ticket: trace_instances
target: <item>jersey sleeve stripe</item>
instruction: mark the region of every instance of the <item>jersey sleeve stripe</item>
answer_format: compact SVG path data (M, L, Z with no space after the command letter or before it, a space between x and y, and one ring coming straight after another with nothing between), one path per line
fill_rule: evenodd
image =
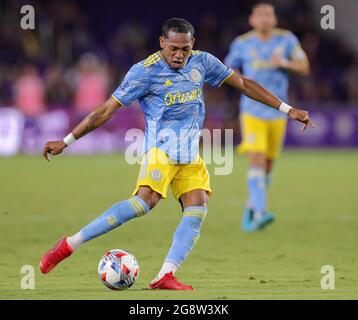
M143 62L143 66L146 67L147 67L161 60L161 56L160 56L159 52L157 52L151 55Z
M219 85L220 88L224 82L233 75L234 71L232 69L230 73Z
M145 67L147 67L156 63L161 60L159 59L161 58L157 58L153 60L145 63L142 65Z
M291 59L302 60L303 60L307 57L305 53L300 44L297 44L292 52L291 57Z
M155 56L151 56L147 58L144 62L144 64L150 63L151 62L159 58L159 56L157 55L153 55Z
M125 106L125 104L124 104L119 100L112 94L112 96L111 97L118 102L121 106Z
M199 50L191 50L190 54L188 55L197 55L201 53L201 51Z

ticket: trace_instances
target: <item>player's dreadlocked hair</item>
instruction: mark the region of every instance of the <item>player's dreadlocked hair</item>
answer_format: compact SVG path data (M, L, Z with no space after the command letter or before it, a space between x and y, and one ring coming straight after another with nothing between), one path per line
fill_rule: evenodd
M162 27L162 35L166 38L168 38L168 35L169 31L172 31L180 33L191 33L192 37L194 36L194 28L191 23L184 19L178 18L171 18L164 23Z

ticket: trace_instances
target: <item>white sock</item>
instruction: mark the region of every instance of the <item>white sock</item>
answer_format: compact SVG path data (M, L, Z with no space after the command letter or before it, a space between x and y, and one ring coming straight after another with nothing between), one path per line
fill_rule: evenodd
M245 204L245 207L251 210L252 210L252 205L250 200L247 200Z
M259 211L255 212L254 211L253 220L260 220L262 217L264 213Z
M80 231L72 236L66 238L66 240L69 246L75 251L84 241L81 236Z
M152 283L157 281L163 277L166 273L173 272L173 275L179 267L170 262L164 262L164 263L156 278L152 281Z

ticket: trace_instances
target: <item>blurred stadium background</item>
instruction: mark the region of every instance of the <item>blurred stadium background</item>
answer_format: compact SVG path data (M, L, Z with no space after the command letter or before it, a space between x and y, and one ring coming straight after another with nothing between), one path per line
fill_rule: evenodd
M112 93L132 64L136 63L158 49L158 38L162 24L168 17L179 16L187 18L196 28L196 48L208 51L223 59L231 42L236 36L249 30L247 19L253 0L225 1L219 7L216 2L196 1L195 5L182 1L177 9L169 4L155 5L125 1L108 1L100 5L95 1L27 1L35 7L36 19L36 30L21 30L20 25L22 0L9 1L0 1L0 150L0 155L7 156L19 153L38 154L47 139L60 138L79 120ZM288 129L286 146L325 147L358 147L358 141L358 60L357 56L358 42L355 32L357 7L355 1L330 1L336 10L336 30L322 30L320 26L322 1L288 0L275 2L280 26L291 30L298 36L311 62L312 74L305 78L291 77L290 100L292 105L304 106L312 111L312 116L320 125L301 136L292 122ZM69 153L97 153L118 151L124 148L124 134L128 128L143 128L144 123L135 106L117 115L108 125L85 138L82 143L71 147ZM206 128L235 128L237 143L240 138L238 123L238 94L230 89L220 90L207 88L206 95L207 114Z
M112 93L130 66L157 50L161 26L166 19L177 16L190 20L196 29L196 49L207 50L223 60L231 42L236 36L249 30L247 19L253 1L243 0L163 2L59 0L37 1L0 1L0 299L258 299L309 299L358 298L358 280L357 187L358 107L357 0L329 1L336 9L336 30L322 30L320 8L327 2L319 0L285 0L275 2L280 27L292 30L299 38L311 62L312 75L302 78L291 77L290 104L307 107L318 127L301 134L294 122L289 122L286 147L274 173L274 182L269 194L270 209L277 214L277 222L262 233L245 234L240 231L241 210L246 196L245 173L246 159L235 154L233 175L211 177L214 194L200 240L195 249L178 273L181 279L197 287L196 293L150 292L144 288L157 272L170 244L172 234L180 218L180 208L175 201L163 201L154 212L84 246L73 259L67 260L49 276L41 276L36 266L42 254L59 237L67 233L73 233L119 199L125 199L132 192L138 167L128 165L119 151L125 148L124 136L128 128L143 128L144 124L138 105L119 111L111 121L66 150L65 155L48 164L40 156L43 145L48 139L61 139L83 117ZM121 295L113 294L96 279L96 265L105 250L115 247L127 249L136 255L142 269L138 284ZM232 90L207 88L205 97L207 109L206 128L234 128L236 142L240 142L238 94ZM37 24L35 30L21 30L20 25L20 7L25 4L34 5ZM336 273L336 290L321 290L321 267L327 264L334 266ZM22 265L34 266L36 271L36 290L20 290Z

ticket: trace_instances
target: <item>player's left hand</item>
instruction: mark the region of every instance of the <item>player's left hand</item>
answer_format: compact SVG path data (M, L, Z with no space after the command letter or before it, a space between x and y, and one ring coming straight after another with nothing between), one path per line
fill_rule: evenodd
M304 125L301 130L302 133L307 127L310 127L315 128L316 126L314 122L310 119L309 114L307 111L299 109L293 108L291 108L288 113L289 118L293 120L296 120L303 123Z

